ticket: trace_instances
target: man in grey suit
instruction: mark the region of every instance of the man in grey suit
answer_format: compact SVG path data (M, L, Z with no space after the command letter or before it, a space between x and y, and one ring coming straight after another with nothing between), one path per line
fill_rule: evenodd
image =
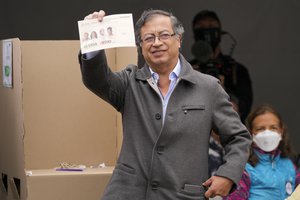
M241 177L248 156L251 140L250 135L240 120L238 114L234 111L226 93L217 79L194 70L181 54L179 50L181 46L184 29L181 23L171 13L160 10L146 10L136 24L136 41L146 62L142 68L130 64L124 70L113 73L107 65L105 53L103 50L87 54L79 55L83 81L87 88L109 103L122 114L123 132L123 142L121 151L111 179L107 186L102 199L107 200L199 200L217 196L225 196L235 188ZM219 134L221 142L225 149L224 162L213 177L208 177L208 151L209 137L212 130ZM106 14L101 10L85 17L85 19L97 18L100 22Z

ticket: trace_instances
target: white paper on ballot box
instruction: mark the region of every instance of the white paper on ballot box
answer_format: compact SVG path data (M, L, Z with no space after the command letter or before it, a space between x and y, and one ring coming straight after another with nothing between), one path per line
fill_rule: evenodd
M135 46L135 39L133 21L132 14L117 14L115 15L105 16L102 22L100 22L96 19L78 21L79 34L80 40L81 52L86 53L103 49L118 47L126 47Z
M11 40L3 40L2 52L3 64L2 62L3 80L3 86L5 87L12 88L13 86L13 65L12 61L13 57L12 52L13 44Z

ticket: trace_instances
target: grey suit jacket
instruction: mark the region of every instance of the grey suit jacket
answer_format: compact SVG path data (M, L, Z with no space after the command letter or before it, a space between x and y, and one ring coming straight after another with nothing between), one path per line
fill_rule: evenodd
M241 177L248 155L249 147L251 142L250 135L245 127L241 122L238 115L233 109L228 97L216 78L195 71L181 54L180 58L182 69L177 84L171 96L167 107L164 124L162 122L162 103L158 92L153 85L149 68L145 66L140 69L136 66L130 65L120 72L112 72L107 65L105 53L101 50L98 55L88 60L80 55L80 61L83 81L87 88L116 108L122 114L123 132L123 144L114 172L102 198L104 200L175 200L179 199L189 200L204 199L204 190L201 185L208 177L208 151L209 137L212 129L220 135L221 141L225 148L224 164L219 169L215 175L227 177L237 184Z

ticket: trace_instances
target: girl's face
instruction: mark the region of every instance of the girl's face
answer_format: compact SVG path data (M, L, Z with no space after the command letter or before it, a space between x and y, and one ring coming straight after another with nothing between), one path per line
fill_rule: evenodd
M253 135L256 135L268 129L268 130L276 132L280 134L282 134L283 130L281 126L280 125L280 121L273 113L267 112L265 114L259 115L253 120L252 125L252 129L251 131Z

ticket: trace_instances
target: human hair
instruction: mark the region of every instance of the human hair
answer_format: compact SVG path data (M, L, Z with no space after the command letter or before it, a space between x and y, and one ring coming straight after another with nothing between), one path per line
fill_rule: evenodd
M91 38L97 38L97 34L96 31L92 31L91 34Z
M294 163L296 158L296 153L293 148L290 142L289 135L287 129L287 127L283 121L281 115L276 111L274 107L268 104L265 104L258 106L251 111L248 116L246 120L246 125L252 135L253 126L253 122L257 117L266 113L270 113L274 115L279 121L279 125L282 130L282 139L279 144L278 148L281 152L281 157L286 157L290 158ZM253 151L254 150L251 150L249 158L249 163L254 166L259 162L258 158Z
M170 12L169 12L162 10L158 10L150 9L144 11L138 21L136 22L135 29L136 43L139 48L142 40L141 37L141 28L149 21L154 17L158 15L160 15L170 17L171 22L173 31L174 31L175 35L181 35L181 40L182 40L184 32L184 29L182 23Z
M194 28L195 24L199 21L211 18L212 19L216 20L220 26L221 28L221 22L218 16L214 11L208 10L203 10L199 12L198 12L193 19L192 24L192 28Z

